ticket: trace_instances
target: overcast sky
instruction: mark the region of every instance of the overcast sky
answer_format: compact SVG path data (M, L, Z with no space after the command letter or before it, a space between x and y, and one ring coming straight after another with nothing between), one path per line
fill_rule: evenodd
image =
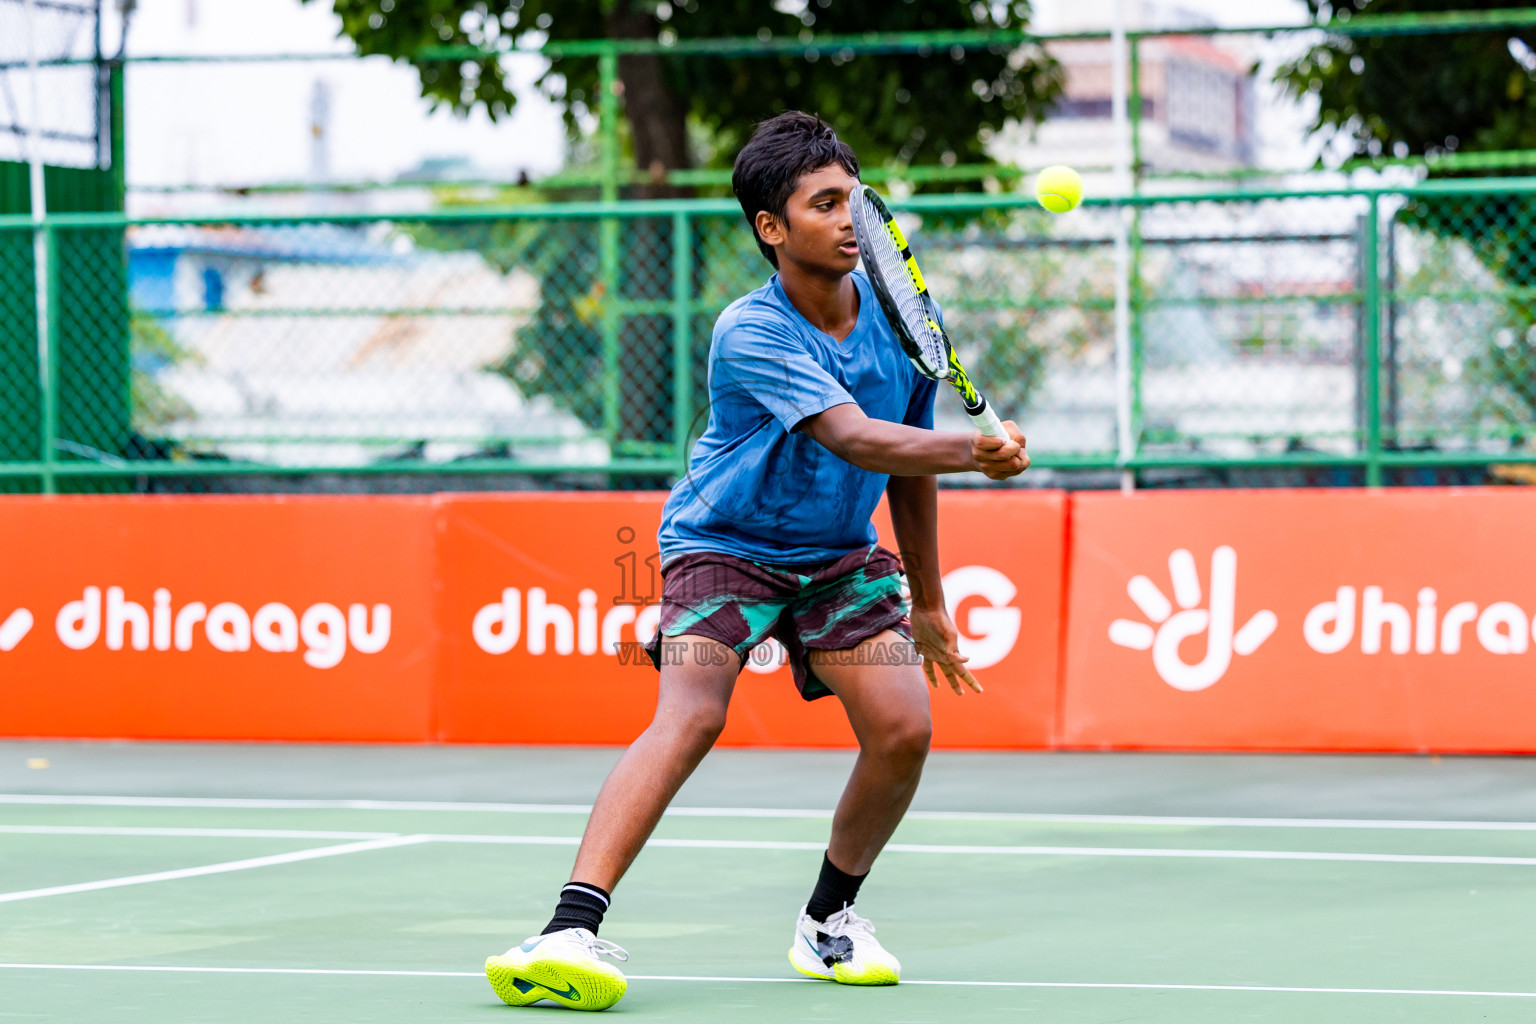
M378 57L363 60L245 64L139 64L130 67L127 94L128 177L134 184L237 183L308 179L312 162L311 110L317 82L324 82L330 98L329 165L334 179L388 179L430 157L467 156L498 178L525 169L534 174L555 170L563 159L563 135L556 110L526 87L512 117L495 124L482 112L461 119L444 110L430 112L413 69ZM324 0L306 4L288 0L141 0L128 40L129 54L233 54L344 51L350 44L338 38L339 21ZM513 61L515 74L526 83L539 71L537 60Z
M557 111L526 87L513 116L495 125L481 112L462 120L445 111L430 112L413 69L378 58L351 61L226 65L196 64L132 65L128 76L128 179L136 185L252 183L308 179L312 173L311 108L317 82L323 81L330 98L329 169L334 180L389 179L428 158L467 157L486 173L501 179L525 170L535 176L558 168L565 152ZM214 54L343 51L349 44L338 38L339 22L325 0L140 0L128 42L129 54ZM1180 9L1227 24L1295 23L1306 18L1301 0L1179 0L1149 5L1149 16L1160 21ZM1037 24L1044 30L1080 26L1111 10L1114 0L1037 0ZM540 69L537 60L515 61L514 76L525 85Z
M1130 27L1159 28L1201 23L1238 27L1301 24L1309 20L1306 4L1301 0L1118 0L1124 7ZM1117 0L1033 0L1034 27L1045 32L1107 30L1110 26Z

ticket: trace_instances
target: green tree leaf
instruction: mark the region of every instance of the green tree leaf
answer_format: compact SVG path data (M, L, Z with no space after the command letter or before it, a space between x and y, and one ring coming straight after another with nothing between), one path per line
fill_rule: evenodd
M1059 65L1038 45L893 55L832 53L768 57L656 55L621 56L618 68L633 160L640 170L696 167L701 156L689 142L688 124L700 125L719 142L710 149L727 161L755 122L787 109L805 109L827 118L868 164L973 162L982 159L985 140L1007 122L1041 120L1061 93L1063 78ZM424 97L462 113L479 106L498 119L518 102L497 57L457 61L421 57L431 47L464 46L490 50L534 34L553 42L599 38L660 40L729 37L808 38L831 34L979 29L1020 30L1027 26L1032 9L1026 0L982 4L968 0L808 0L798 15L767 3L724 3L705 0L528 0L333 0L345 33L364 54L388 54L417 68ZM598 61L591 56L555 60L537 86L563 107L569 125L597 109Z
M1354 155L1368 157L1536 149L1536 28L1413 35L1351 36L1331 34L1277 72L1277 79L1292 96L1318 103L1311 127ZM1525 194L1416 196L1394 215L1400 225L1460 244L1511 290L1498 343L1478 338L1467 362L1469 371L1487 389L1483 407L1495 410L1496 418L1522 429L1536 421L1536 331L1536 306L1529 297L1536 282L1536 200ZM1307 0L1312 12L1322 19L1347 18L1358 23L1375 16L1448 11L1478 11L1529 7L1527 0ZM1477 176L1501 171L1435 170L1435 176Z

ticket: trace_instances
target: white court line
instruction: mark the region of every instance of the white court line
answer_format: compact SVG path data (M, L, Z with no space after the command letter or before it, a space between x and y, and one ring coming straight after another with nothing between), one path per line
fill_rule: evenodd
M189 966L155 965L51 964L0 963L0 970L65 970L187 973L343 976L438 977L484 978L484 972L348 969Z
M1488 821L1189 816L1124 815L946 811L908 811L908 820L1101 825L1288 828L1311 829L1365 829L1455 831L1536 831L1536 821ZM469 802L366 800L0 794L0 805L261 809L318 809L580 815L590 814L591 805ZM670 807L665 815L674 817L794 819L831 819L831 809L696 807Z
M921 844L887 844L884 852L924 853L958 855L986 855L1117 857L1214 859L1421 864L1527 866L1536 866L1536 857L1394 854L1296 851L1261 851L1218 849L1184 849L1034 846L948 846Z
M903 986L1141 990L1404 996L1515 998L1536 998L1536 992L1481 990L1362 988L1340 987L1149 983L1016 981L943 980L902 980ZM195 966L0 963L0 970L55 970L328 976L467 978L483 978L482 972L340 969L217 967ZM627 975L630 981L698 983L823 984L813 979L780 977L635 975Z
M0 826L0 832L105 836L132 835L241 838L350 838L368 841L343 846L229 863L234 866L217 865L101 883L83 883L88 889L207 874L378 848L425 843L475 845L578 846L580 836L489 835L485 834L419 834L407 836L372 833L311 833L262 830L171 828L143 829L106 826ZM1219 849L930 844L888 843L883 852L946 855L1094 857L1194 859L1510 866L1536 866L1536 857ZM655 848L718 850L824 851L825 841L736 840L653 837L645 845ZM69 886L34 891L37 896L85 890ZM0 893L0 902L27 897Z
M587 815L592 805L377 800L361 799L306 799L64 795L0 794L0 804L56 806L82 806L251 809L329 809L403 811L574 814ZM809 811L805 815L830 816L831 812Z
M1536 857L1517 857L1453 855L1209 849L918 844L890 843L883 848L883 853L911 853L916 854L1210 859L1511 866L1536 866ZM823 851L826 845L824 841L791 841L651 838L646 847L699 849ZM579 837L458 835L431 834L424 837L435 843L529 845L579 845Z
M194 838L349 839L357 840L392 838L401 833L321 830L217 828L171 827L42 825L0 825L0 834L165 837Z
M0 903L86 892L259 868L426 842L425 836L409 835L352 843L181 869L28 890L0 893Z
M1466 831L1536 831L1536 822L1309 818L1265 818L1243 817L1009 813L929 811L908 813L907 817L933 821L1021 822L1026 823L1111 825L1166 827L1172 826L1319 829Z

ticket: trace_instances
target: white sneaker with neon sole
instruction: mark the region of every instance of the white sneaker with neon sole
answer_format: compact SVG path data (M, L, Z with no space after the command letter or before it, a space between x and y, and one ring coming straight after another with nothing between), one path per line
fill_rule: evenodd
M604 1010L616 1004L627 991L627 980L618 968L599 958L605 956L627 962L628 954L614 943L599 939L588 929L572 928L544 935L534 936L503 954L486 958L485 973L495 993L508 1005L523 1006L547 999L571 1009L584 1010Z
M788 957L795 969L806 976L853 985L890 985L899 983L900 963L874 938L874 925L846 907L821 923L811 918L802 906Z

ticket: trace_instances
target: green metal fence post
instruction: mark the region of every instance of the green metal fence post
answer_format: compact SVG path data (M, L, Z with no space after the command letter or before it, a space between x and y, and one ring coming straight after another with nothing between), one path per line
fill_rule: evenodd
M1141 268L1144 248L1140 227L1141 211L1139 207L1132 211L1129 232L1130 258L1129 316L1130 352L1131 443L1133 456L1139 456L1143 430L1144 412L1143 387L1144 353L1144 339L1143 320L1145 300Z
M610 444L617 440L619 433L620 409L620 368L618 270L618 240L619 226L616 218L604 217L599 226L603 382L602 393L604 434Z
M54 227L45 221L38 226L42 236L39 248L44 253L45 269L40 275L40 298L45 304L44 315L38 319L42 328L39 339L38 366L41 401L40 433L41 489L44 494L57 494L56 462L58 427L58 390L57 340L59 336L59 305L57 241Z
M1142 268L1143 248L1140 226L1142 207L1138 205L1133 208L1130 229L1130 312L1131 431L1133 455L1139 456L1143 429L1143 366L1144 360L1143 327L1144 302ZM1128 41L1129 55L1129 116L1131 135L1131 185L1133 195L1138 194L1142 173L1141 130L1142 111L1140 36L1131 34Z
M617 54L615 49L609 48L599 55L599 117L600 151L602 170L602 200L612 202L618 200L619 136L619 91L621 87L618 75Z
M110 64L108 69L109 115L109 150L111 165L110 172L116 188L117 198L115 209L125 210L126 179L125 158L125 67L121 60Z
M619 223L614 217L604 217L600 223L600 286L602 298L603 414L604 434L611 446L618 438L620 425L620 356L618 304ZM616 50L608 48L599 55L600 98L599 103L602 173L602 200L609 203L618 201L618 149L619 85Z
M1139 183L1142 170L1141 136L1142 109L1140 35L1131 33L1128 40L1129 58L1129 117L1131 128L1131 166L1133 183Z
M680 473L685 472L688 458L688 441L692 417L692 221L685 210L678 209L672 217L673 245L672 285L673 351L673 392L674 440Z
M1362 239L1363 319L1362 371L1364 375L1363 387L1366 439L1366 486L1378 487L1382 485L1382 460L1380 373L1380 311L1381 295L1378 264L1379 258L1379 194L1371 191Z

